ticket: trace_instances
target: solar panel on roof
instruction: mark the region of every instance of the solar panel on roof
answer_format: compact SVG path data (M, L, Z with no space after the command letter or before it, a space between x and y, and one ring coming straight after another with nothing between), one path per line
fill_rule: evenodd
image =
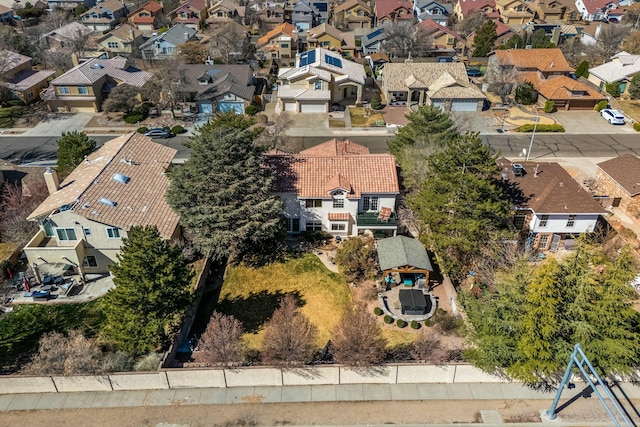
M376 37L381 34L385 30L382 28L380 28L367 35L367 38L371 39L372 38Z
M328 4L325 2L321 3L313 3L313 6L320 12L327 12L328 10Z
M340 68L342 68L342 66L341 59L329 55L325 55L325 62L330 65Z
M308 51L301 54L300 59L299 66L301 67L306 66L315 62L316 60L315 54L315 50L311 50L313 51Z

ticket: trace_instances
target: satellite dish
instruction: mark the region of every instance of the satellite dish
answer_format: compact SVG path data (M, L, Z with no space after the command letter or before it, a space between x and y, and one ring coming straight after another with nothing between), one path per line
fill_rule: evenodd
M522 150L522 154L525 158L526 157L527 151L526 147L525 149L524 147Z

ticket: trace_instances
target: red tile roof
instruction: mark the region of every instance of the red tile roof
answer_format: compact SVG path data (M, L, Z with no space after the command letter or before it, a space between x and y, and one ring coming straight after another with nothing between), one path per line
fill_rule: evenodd
M459 6L463 16L467 16L470 11L475 10L481 10L487 7L495 8L496 4L495 5L495 0L459 0Z
M616 4L618 3L617 1L607 0L583 0L583 2L589 14L593 14L599 10L601 10L605 8L608 4L612 3Z
M548 100L586 99L599 100L604 100L606 97L590 86L584 83L566 76L558 76L546 80L542 80L536 85L534 85L537 91ZM572 95L573 92L581 92L581 95Z
M412 11L412 3L398 0L377 0L375 3L375 12L378 19L383 19L381 18L388 16L392 12L401 8L405 8L409 11Z
M260 47L268 43L272 39L277 36L281 34L285 34L289 36L293 37L294 31L296 31L296 27L289 23L282 23L277 26L272 30L265 34L264 36L260 37L255 47Z
M419 23L418 22L418 26L424 29L428 34L432 34L439 31L445 33L454 37L459 40L462 40L462 37L457 33L444 26L439 24L431 19L426 19Z
M399 187L395 158L388 154L370 154L367 148L349 141L338 141L334 139L297 154L290 154L274 151L265 154L265 164L276 172L276 191L284 193L296 193L299 198L330 198L330 191L338 188L343 188L348 191L347 198L359 198L362 194L379 193L399 193Z

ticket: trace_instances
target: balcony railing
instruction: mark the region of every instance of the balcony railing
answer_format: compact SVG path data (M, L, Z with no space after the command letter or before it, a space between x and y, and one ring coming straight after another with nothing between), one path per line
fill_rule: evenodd
M366 213L361 213L357 215L357 224L359 227L366 226L380 227L391 226L397 226L397 219L395 213L392 213L388 220L384 221L378 219L380 213L376 212L370 212Z

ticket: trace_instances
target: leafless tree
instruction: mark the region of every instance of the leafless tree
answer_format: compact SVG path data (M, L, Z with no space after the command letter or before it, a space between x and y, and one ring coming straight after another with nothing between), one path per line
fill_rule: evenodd
M49 32L59 28L73 21L73 15L70 11L62 9L56 9L42 18L41 22L44 32Z
M262 361L268 364L283 366L298 366L310 363L317 349L316 345L317 329L299 310L296 298L288 294L281 302L280 307L274 312L273 316L267 324L265 330L262 347Z
M382 50L391 56L405 58L410 56L421 57L426 57L433 47L433 39L422 27L413 25L413 23L406 22L392 23L384 26L385 39L382 44Z
M576 66L585 59L584 54L588 50L586 46L582 43L580 39L576 37L564 41L559 47L567 60L572 66Z
M302 148L299 143L297 143L286 137L286 131L292 126L293 122L288 112L282 112L281 114L276 116L273 121L269 122L263 127L264 129L255 142L258 145L267 146L271 148L293 153L301 150Z
M24 373L36 375L58 375L99 374L105 371L104 357L100 348L94 340L86 338L81 331L73 330L66 336L55 331L43 336L40 340L39 349L30 364L24 369Z
M465 16L463 20L456 23L456 30L458 34L466 40L470 35L483 25L485 21L489 19L482 11L478 10L473 10Z
M497 55L494 55L489 58L487 69L486 78L487 83L489 83L489 90L500 96L504 104L509 104L510 97L517 82L516 77L517 73L514 67L501 65L498 60Z
M199 42L195 41L191 41L178 46L179 52L180 57L185 64L203 64L207 56L207 52Z
M413 348L411 352L412 357L416 360L431 363L444 363L447 359L447 350L443 347L439 336L433 329L427 328L423 328L416 339L413 344Z
M43 179L30 184L28 188L30 192L23 191L23 187L9 183L5 184L4 189L0 198L0 240L12 243L18 246L24 245L32 236L38 227L36 222L26 220L27 217L49 194Z
M142 92L144 97L155 102L159 102L166 97L170 105L173 113L175 106L181 95L181 90L187 82L186 70L184 64L179 58L171 57L156 62L153 81L148 82L148 88Z
M609 61L612 56L619 51L621 45L631 31L633 27L625 25L608 25L601 29L596 46L598 51L602 56L603 61Z
M245 41L247 38L246 34L239 25L233 22L229 22L219 26L214 33L212 39L211 53L213 57L218 59L225 64L233 63L236 58L242 57Z
M334 360L338 363L353 366L371 366L379 363L384 359L385 353L386 341L383 336L380 328L375 319L368 311L364 304L350 306L342 316L338 325L333 333L332 344Z
M631 54L640 54L640 31L633 31L628 35L624 41L621 49ZM638 5L640 6L640 2Z
M120 84L113 89L109 94L108 98L103 102L102 107L105 112L121 112L125 113L133 110L140 102L138 98L140 90L137 88L127 84Z
M244 332L242 324L235 317L228 315L224 315L218 312L214 312L211 317L205 331L201 336L196 350L202 352L202 359L207 363L217 365L232 366L240 364L244 361L245 353L245 347L242 338Z

